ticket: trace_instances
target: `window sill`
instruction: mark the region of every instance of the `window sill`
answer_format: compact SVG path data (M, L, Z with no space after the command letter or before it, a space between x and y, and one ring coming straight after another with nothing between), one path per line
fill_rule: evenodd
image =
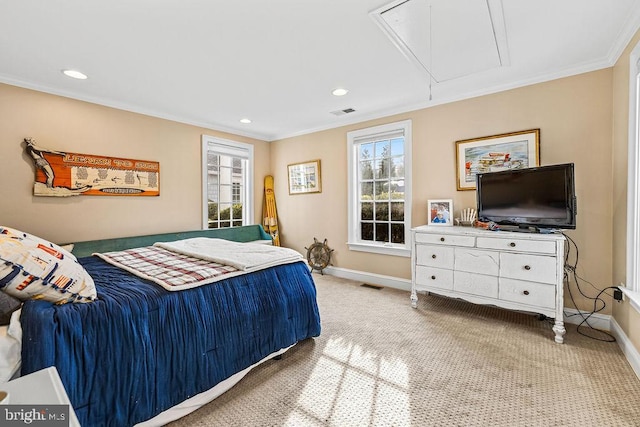
M632 291L622 286L619 286L619 288L629 300L630 304L633 308L639 312L640 312L640 292L638 292Z
M348 243L349 249L355 251L367 252L393 256L410 257L411 255L411 250L403 247L368 244L356 243Z

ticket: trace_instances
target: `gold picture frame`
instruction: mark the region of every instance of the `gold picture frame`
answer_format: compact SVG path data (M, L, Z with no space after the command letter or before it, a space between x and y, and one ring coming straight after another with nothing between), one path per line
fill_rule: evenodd
M540 166L540 128L457 141L456 142L456 168L457 190L476 190L476 174L479 173Z
M298 194L317 193L321 193L321 176L320 159L288 165L288 178L289 194L292 195Z

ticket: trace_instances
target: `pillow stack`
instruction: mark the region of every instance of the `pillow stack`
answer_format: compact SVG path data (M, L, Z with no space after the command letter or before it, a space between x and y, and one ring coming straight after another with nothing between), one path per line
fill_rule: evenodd
M71 302L78 303L84 303L94 301L96 297L96 289L92 278L78 262L75 256L61 247L38 237L11 228L0 226L0 290L22 301L29 299L42 299L59 304Z

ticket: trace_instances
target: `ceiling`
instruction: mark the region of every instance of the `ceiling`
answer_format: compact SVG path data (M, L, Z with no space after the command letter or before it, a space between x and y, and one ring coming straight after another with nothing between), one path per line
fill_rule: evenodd
M413 0L405 1L375 0L181 0L59 0L0 0L0 82L269 141L472 97L612 66L640 26L640 0ZM62 69L76 69L89 76L85 81L64 76ZM350 90L345 96L337 97L330 92L338 87ZM250 118L251 124L240 123L241 118Z

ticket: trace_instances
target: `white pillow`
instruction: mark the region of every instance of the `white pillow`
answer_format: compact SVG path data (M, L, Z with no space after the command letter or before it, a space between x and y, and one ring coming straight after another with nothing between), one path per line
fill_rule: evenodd
M9 326L4 326L0 327L0 385L12 379L18 372L21 366L21 355L22 333L20 318L20 310L13 313Z
M35 236L11 228L0 226L0 290L20 300L35 299L41 299L60 304L71 302L92 302L96 297L96 289L92 278L78 262L74 255L57 245Z

